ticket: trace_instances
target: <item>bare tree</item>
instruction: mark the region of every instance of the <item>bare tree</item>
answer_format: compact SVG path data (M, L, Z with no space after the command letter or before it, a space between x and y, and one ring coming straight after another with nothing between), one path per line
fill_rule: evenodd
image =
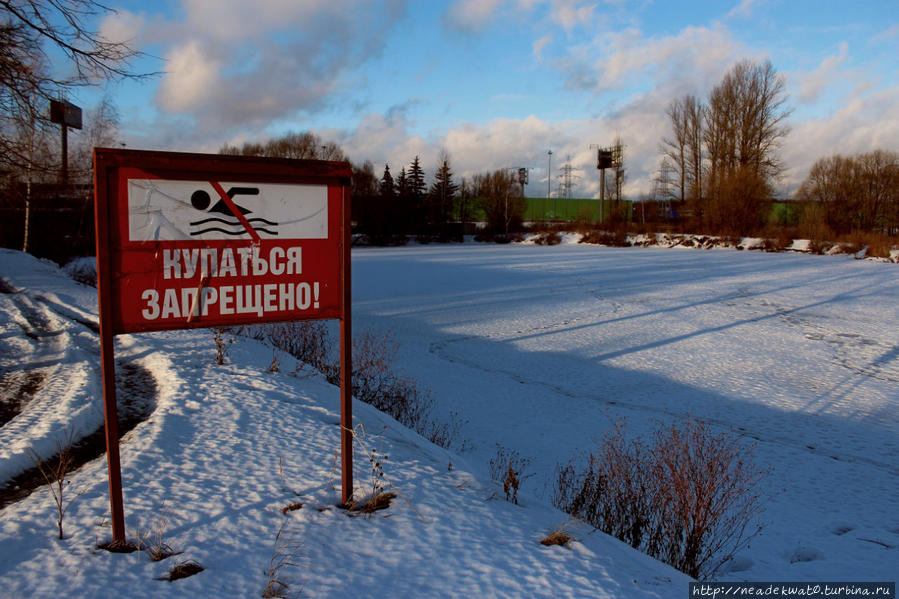
M220 154L281 158L348 161L347 157L339 145L333 142L327 142L315 134L307 131L299 133L291 132L280 137L263 142L247 142L240 146L232 146L226 143L220 150Z
M688 143L689 129L687 112L685 104L686 98L679 98L672 101L665 110L670 121L673 137L664 137L659 150L669 161L679 176L679 200L683 202L686 198L686 182L688 167Z
M487 229L492 233L510 234L521 226L526 207L525 202L521 195L517 175L506 169L500 169L489 173L474 175L473 182L478 194L483 200L483 208L487 218Z
M686 95L684 99L684 106L686 126L686 161L685 166L688 191L688 197L701 214L703 208L702 202L703 160L703 126L705 107L699 99L692 95Z
M899 153L881 150L853 156L835 155L817 160L797 193L798 198L819 208L819 210L805 210L810 214L814 214L822 219L826 229L823 233L842 235L853 232L872 232L893 235L899 233L899 161Z
M93 0L0 0L0 113L0 168L16 171L37 166L48 169L50 165L35 165L27 144L15 132L23 127L35 130L38 121L44 119L49 101L66 95L68 90L109 80L151 77L154 73L137 73L131 69L131 61L141 54L125 43L105 39L89 29L86 23L98 15L113 12L109 8ZM69 70L59 69L57 63L51 71L48 50L51 46L67 58Z
M110 95L106 93L97 106L86 113L84 120L84 128L80 136L80 141L76 147L71 162L74 179L86 183L90 181L92 171L93 149L97 147L114 147L118 141L120 116L117 108Z
M741 233L747 233L762 226L766 219L772 184L782 171L782 164L778 152L781 141L788 131L785 121L791 112L785 108L786 96L784 80L776 71L769 61L755 62L744 60L734 65L710 94L703 135L709 162L709 175L707 179L711 197L711 208L718 226Z

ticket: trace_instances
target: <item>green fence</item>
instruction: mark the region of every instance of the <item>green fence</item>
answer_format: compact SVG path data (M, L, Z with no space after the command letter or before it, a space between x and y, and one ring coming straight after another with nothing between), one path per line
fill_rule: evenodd
M604 199L602 212L600 215L600 201L596 199L570 198L526 198L527 204L524 221L542 221L546 220L565 221L584 220L590 222L608 219L616 208L615 200ZM618 203L618 207L626 216L627 220L631 220L632 208L632 201L622 200Z

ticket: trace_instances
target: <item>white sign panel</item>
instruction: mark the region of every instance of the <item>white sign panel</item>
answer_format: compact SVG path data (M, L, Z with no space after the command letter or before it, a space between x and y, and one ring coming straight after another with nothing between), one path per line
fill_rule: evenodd
M129 241L181 240L270 239L328 239L327 185L315 185L143 179L128 179Z

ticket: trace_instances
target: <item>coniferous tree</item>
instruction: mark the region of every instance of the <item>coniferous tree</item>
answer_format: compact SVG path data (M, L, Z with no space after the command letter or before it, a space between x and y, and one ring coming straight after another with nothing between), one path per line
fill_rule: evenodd
M426 189L425 177L424 172L420 165L419 156L415 156L408 173L407 178L408 191L411 197L416 200L420 200L424 196Z
M379 181L374 171L373 164L367 160L360 166L352 163L352 170L353 174L351 192L351 209L352 219L358 223L358 231L372 235L376 226L376 219L382 218L379 212Z
M432 210L434 226L440 231L440 236L445 239L449 236L449 222L453 213L456 194L459 188L453 181L448 158L444 155L441 165L438 169L430 193L434 210Z
M425 196L427 189L424 172L420 165L419 156L415 156L407 174L407 189L409 206L408 209L408 215L410 226L410 232L415 233L423 233L426 228L427 214L426 200Z
M395 231L396 194L394 181L389 169L389 165L385 164L384 171L378 186L378 197L375 205L372 230L370 234L374 243L381 244L389 244Z
M394 181L389 169L389 164L385 164L385 166L383 174L379 184L379 192L382 199L390 200L395 197L395 188Z
M400 172L395 181L395 185L397 197L395 204L395 210L392 212L393 224L395 230L402 233L408 233L409 229L410 215L412 208L409 195L409 187L405 167L402 167Z

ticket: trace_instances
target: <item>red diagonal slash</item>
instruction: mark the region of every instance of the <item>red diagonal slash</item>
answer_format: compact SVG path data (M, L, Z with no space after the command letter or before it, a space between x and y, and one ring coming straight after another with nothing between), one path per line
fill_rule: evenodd
M227 194L219 183L210 180L210 184L219 195L228 208L244 227L255 242L261 242L261 239L259 235L250 224L244 215L237 207L232 200Z

